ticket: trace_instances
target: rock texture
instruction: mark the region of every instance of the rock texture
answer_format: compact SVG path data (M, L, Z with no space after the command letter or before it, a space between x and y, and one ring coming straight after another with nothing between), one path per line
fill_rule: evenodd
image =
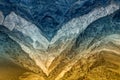
M120 49L120 13L119 6L120 8L119 0L51 0L11 0L1 0L0 3L0 57L2 57L9 62L7 63L17 66L14 71L21 69L24 72L19 72L15 76L9 80L119 80L120 78L120 53L119 55ZM7 80L3 75L3 79L1 76L0 80ZM1 63L4 60L0 59ZM1 70L0 74L2 74ZM11 71L13 70L8 70Z

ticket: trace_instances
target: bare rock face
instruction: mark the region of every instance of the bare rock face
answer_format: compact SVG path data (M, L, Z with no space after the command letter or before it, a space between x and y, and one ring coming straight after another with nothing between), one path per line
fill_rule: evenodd
M16 66L15 70L8 71L16 71L16 69L20 69L24 72L19 72L14 76L17 76L9 79L11 80L119 80L120 78L120 53L119 55L120 49L120 12L119 8L120 6L118 0L79 0L45 0L47 1L41 0L35 0L37 1L31 0L1 0L0 3L0 56L7 60L11 61L9 64ZM7 80L4 75L2 79L0 76L0 80ZM0 60L1 61L3 64L3 60ZM2 74L1 70L0 74Z

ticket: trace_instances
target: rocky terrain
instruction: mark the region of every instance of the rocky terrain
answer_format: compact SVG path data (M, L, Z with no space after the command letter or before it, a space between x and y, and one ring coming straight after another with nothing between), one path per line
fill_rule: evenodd
M0 80L120 80L120 22L120 4L119 0L51 0L1 0L0 3L0 76Z

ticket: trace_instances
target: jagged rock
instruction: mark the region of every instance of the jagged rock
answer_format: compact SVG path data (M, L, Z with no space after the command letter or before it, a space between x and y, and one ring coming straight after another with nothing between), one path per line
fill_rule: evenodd
M119 63L120 41L120 11L119 9L120 5L118 0L51 0L11 0L1 0L0 3L0 56L7 58L12 62L16 64L24 69L28 69L29 72L22 73L19 77L20 80L28 80L32 79L37 80L94 80L92 79L99 80L118 80L120 77L119 69L120 65ZM18 75L16 75L17 79L18 80ZM103 77L98 77L101 75ZM113 76L110 75L113 74ZM117 61L118 58L118 63Z

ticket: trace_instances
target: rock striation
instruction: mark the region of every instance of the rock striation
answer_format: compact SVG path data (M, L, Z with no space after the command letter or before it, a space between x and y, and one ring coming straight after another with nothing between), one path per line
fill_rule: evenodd
M0 57L3 57L5 59L10 60L12 65L16 65L20 67L20 69L24 69L23 73L19 77L17 74L17 80L55 80L120 80L120 56L119 52L120 44L120 11L119 6L120 8L119 0L51 0L11 0L1 0L0 3ZM0 80L5 79L0 77ZM9 79L11 80L16 80L16 79Z

